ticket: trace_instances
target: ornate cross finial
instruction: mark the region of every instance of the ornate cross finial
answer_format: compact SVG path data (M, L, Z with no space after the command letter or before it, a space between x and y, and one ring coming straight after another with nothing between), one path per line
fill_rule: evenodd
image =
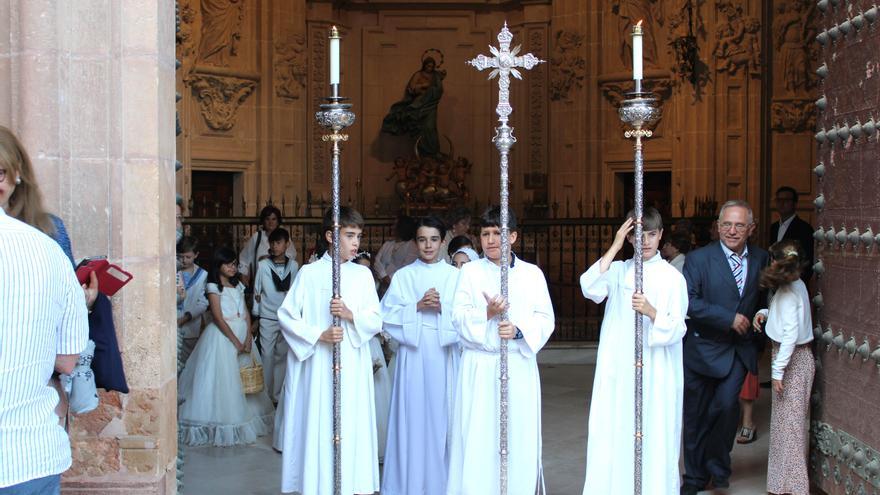
M509 75L512 74L516 78L522 80L522 74L516 68L531 69L540 63L546 62L529 53L521 56L517 56L522 46L518 45L511 50L510 46L513 36L505 22L504 26L497 36L500 48L489 46L490 51L494 57L488 57L481 54L467 63L481 71L488 68L493 68L488 79L492 79L499 75L499 102L495 112L500 116L501 123L505 125L512 110L509 102Z

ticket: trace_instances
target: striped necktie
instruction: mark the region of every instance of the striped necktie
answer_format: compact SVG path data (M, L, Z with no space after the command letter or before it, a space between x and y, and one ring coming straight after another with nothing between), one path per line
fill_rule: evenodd
M739 293L739 295L742 296L744 288L744 279L742 257L735 253L730 253L731 267L732 271Z

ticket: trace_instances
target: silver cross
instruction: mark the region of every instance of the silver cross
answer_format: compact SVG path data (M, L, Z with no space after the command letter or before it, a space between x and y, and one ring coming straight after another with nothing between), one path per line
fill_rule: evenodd
M514 35L509 31L506 22L497 37L500 48L489 46L490 52L495 56L489 57L481 54L467 63L481 71L488 68L495 68L489 75L489 81L499 75L499 100L496 111L502 124L506 124L508 117L512 112L512 108L509 102L509 75L511 74L518 79L522 80L522 74L516 68L531 69L544 61L529 53L521 56L517 56L521 48L519 44L510 51L510 45Z
M494 68L489 75L490 80L499 75L499 97L496 112L499 117L500 126L496 128L496 136L492 139L500 153L500 214L502 251L500 267L500 282L501 296L508 301L508 271L510 263L510 248L508 223L509 185L508 167L510 147L517 141L513 134L513 128L507 125L508 119L513 110L509 100L510 74L521 80L523 75L516 68L531 69L544 61L539 59L530 53L522 56L517 56L520 50L520 45L510 50L513 34L509 31L506 22L497 37L500 48L489 47L493 57L479 55L468 63L479 70ZM508 466L508 341L501 338L500 347L499 447L500 485L500 495L507 495ZM508 314L505 310L500 317L501 321L508 320Z

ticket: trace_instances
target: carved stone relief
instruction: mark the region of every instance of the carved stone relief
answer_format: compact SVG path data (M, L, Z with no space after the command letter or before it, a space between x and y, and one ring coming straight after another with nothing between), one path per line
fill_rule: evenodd
M256 82L252 80L242 79L230 76L223 76L204 74L192 74L183 81L194 90L196 95L200 111L208 126L212 129L218 131L228 131L234 126L238 109L256 87Z
M781 100L772 102L771 107L771 127L774 131L783 132L802 132L814 129L816 125L816 108L815 103L811 100Z
M811 89L815 84L815 79L811 70L811 56L809 49L816 34L816 30L811 21L815 13L815 2L809 2L805 0L794 0L792 1L779 3L774 14L773 25L774 47L778 54L784 86L788 93L795 94L799 91Z
M714 54L717 71L735 75L741 68L753 76L760 76L761 46L759 37L760 29L760 21L755 17L743 14L743 9L741 5L735 5L729 0L717 1L716 7L719 13L719 22L716 28L716 43Z
M201 12L202 16L201 37L199 48L199 61L209 65L228 67L231 57L237 56L244 16L244 0L201 0Z
M189 1L180 1L178 13L179 19L178 27L176 35L177 57L185 66L191 66L196 51L195 29L194 24L196 20L197 13Z
M298 99L301 95L301 90L305 88L306 79L308 72L305 36L288 32L283 35L274 45L274 83L276 96L287 99Z
M581 47L586 36L578 32L558 30L555 37L555 48L551 57L550 65L551 69L549 95L551 100L555 101L566 100L570 91L573 87L582 88L586 72L586 61L581 52Z
M541 64L535 71L534 77L529 78L529 169L534 172L540 172L545 170L545 158L546 102L547 89L546 85L547 69L546 64ZM545 59L547 50L546 44L547 30L544 26L537 28L530 28L528 37L529 51L540 58Z
M643 44L643 50L644 62L646 66L658 66L658 53L655 33L660 31L659 26L663 26L664 20L661 3L656 0L613 0L611 10L618 18L618 28L620 43L619 56L627 70L632 67L632 39L631 35L632 27L641 20L643 25L653 27L644 31Z
M325 103L324 98L327 94L327 34L329 26L322 23L309 24L309 54L308 58L309 70L308 82L311 108L318 108L320 104ZM326 189L329 183L329 177L327 169L326 145L318 137L322 135L324 130L314 119L310 119L311 126L309 139L312 144L310 151L308 180L312 189L321 190Z

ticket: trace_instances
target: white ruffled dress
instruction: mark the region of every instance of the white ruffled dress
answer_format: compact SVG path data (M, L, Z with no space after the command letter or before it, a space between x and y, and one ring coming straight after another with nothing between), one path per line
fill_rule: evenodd
M181 440L187 445L194 446L202 445L229 446L253 443L257 437L272 433L274 417L273 406L265 390L254 394L243 394L239 368L251 365L252 360L261 363L260 358L254 345L250 354L239 354L234 346L215 324L211 323L204 330L179 378L179 397L184 401L179 410ZM246 308L244 294L244 286L240 284L236 288L227 287L221 292L216 284L208 283L205 292L219 295L224 319L239 340L244 341L247 334Z

